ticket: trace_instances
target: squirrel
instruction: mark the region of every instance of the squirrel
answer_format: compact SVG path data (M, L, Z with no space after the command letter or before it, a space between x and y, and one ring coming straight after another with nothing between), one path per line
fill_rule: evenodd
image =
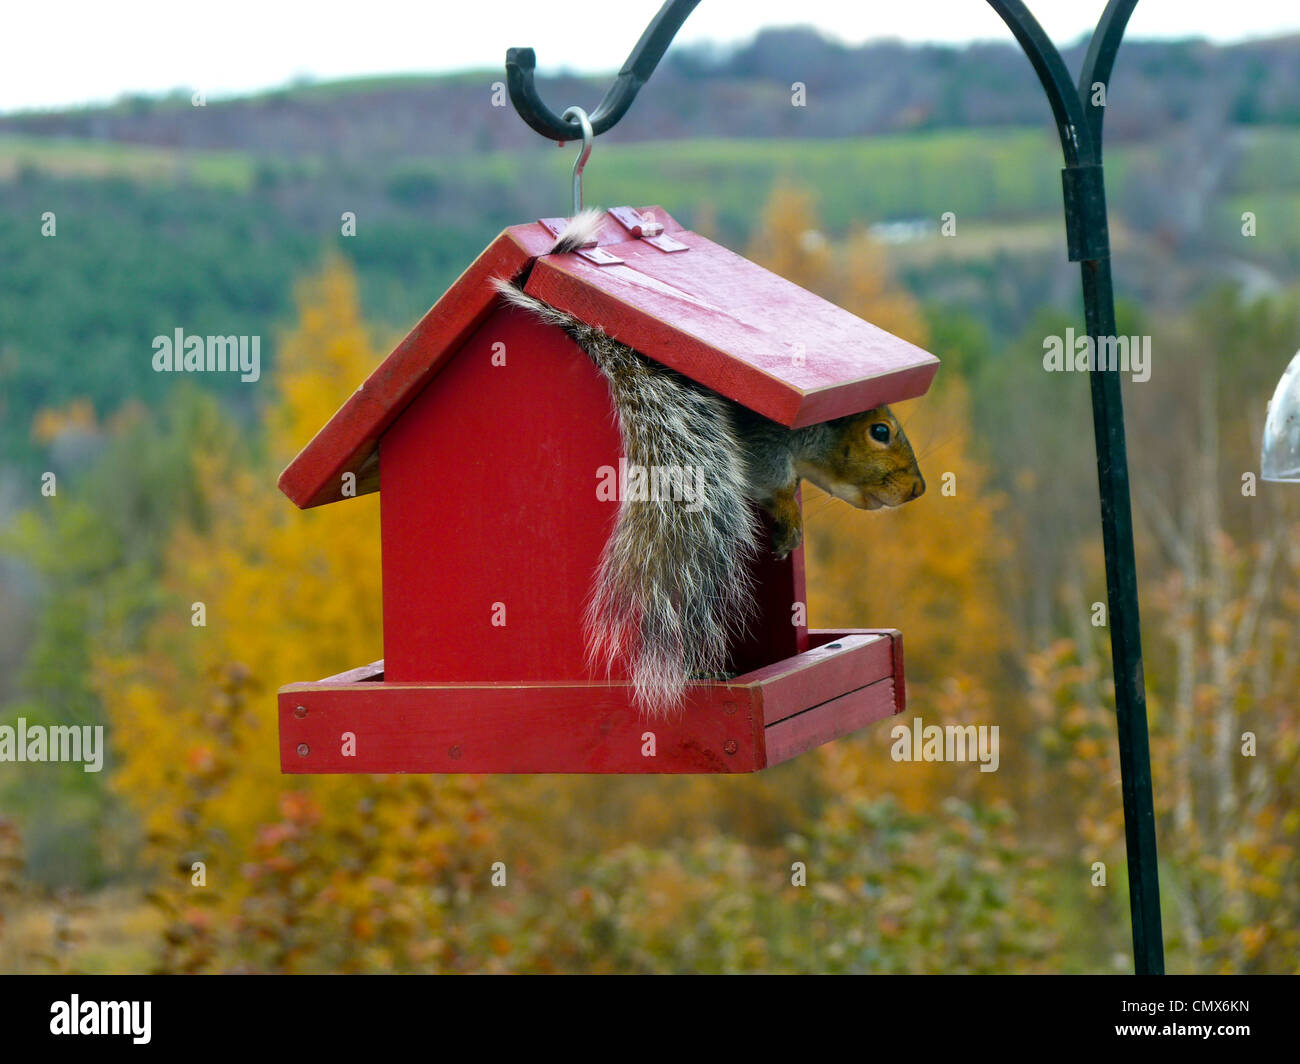
M613 339L602 330L523 292L524 277L492 279L504 301L566 331L608 382L629 468L645 470L693 470L697 485L687 506L681 500L622 501L614 530L602 553L585 617L589 657L593 665L630 661L635 705L648 714L665 713L681 705L688 680L722 675L733 640L740 635L754 612L751 564L761 550L760 527L750 502L772 517L770 548L781 559L803 542L802 516L796 494L802 478L857 508L895 507L920 496L926 487L908 438L887 406L791 430L704 387ZM590 243L599 228L603 213L594 209L577 214L559 235L549 254L564 254Z

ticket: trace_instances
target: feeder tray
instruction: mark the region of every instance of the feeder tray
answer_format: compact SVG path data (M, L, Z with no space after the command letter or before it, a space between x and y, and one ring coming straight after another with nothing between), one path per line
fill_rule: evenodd
M895 631L813 632L809 633L814 649L724 683L692 684L683 709L665 718L647 719L631 703L631 686L624 683L524 684L405 684L384 682L383 661L317 682L287 685L279 693L281 764L284 773L692 773L751 772L769 767L903 709L901 636ZM345 753L351 735L353 754Z

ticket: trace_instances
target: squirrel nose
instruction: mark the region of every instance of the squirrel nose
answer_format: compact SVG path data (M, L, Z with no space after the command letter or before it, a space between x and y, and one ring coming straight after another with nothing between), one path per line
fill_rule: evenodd
M915 480L914 487L908 500L919 498L925 491L925 482L919 475Z

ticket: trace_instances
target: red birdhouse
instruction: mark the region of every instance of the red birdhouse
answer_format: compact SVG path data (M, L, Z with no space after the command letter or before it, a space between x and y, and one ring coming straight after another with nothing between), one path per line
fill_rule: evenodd
M802 549L779 561L768 552L754 563L759 613L732 650L731 680L692 683L682 711L652 720L634 707L627 677L594 672L588 664L582 619L599 559L617 516L617 504L595 490L602 470L619 469L622 448L608 385L566 332L502 301L491 279L527 277L525 290L696 382L789 427L804 426L922 395L938 370L936 358L675 223L663 210L618 208L605 214L595 247L548 255L563 218L508 228L488 247L282 473L279 487L302 509L381 489L384 660L316 682L290 684L279 691L281 762L284 773L745 772L770 766L903 709L902 636L891 629L812 631L803 624L804 578Z

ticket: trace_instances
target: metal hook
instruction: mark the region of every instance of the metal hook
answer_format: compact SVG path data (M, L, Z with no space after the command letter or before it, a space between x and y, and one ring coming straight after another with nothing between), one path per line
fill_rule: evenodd
M616 79L591 115L591 123L595 135L601 135L618 122L631 105L639 90L651 76L681 26L701 0L667 0L636 44ZM576 139L580 132L566 120L555 115L541 99L534 84L536 57L533 48L509 48L506 57L507 84L511 100L517 112L530 127L549 139L563 142Z
M575 119L582 129L582 149L574 163L572 173L572 188L573 216L579 215L583 208L583 200L582 177L584 168L592 150L594 135L591 123L586 112L580 107L574 106L567 109L562 116L565 123Z

